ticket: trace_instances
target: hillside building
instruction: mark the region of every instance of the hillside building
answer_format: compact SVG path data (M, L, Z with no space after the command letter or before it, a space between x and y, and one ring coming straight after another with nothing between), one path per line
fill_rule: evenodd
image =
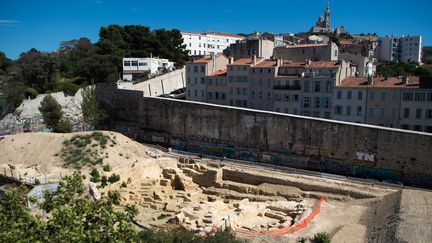
M221 54L232 44L239 40L241 40L245 37L243 36L228 33L218 32L189 32L183 31L181 32L183 39L183 44L186 45L186 50L188 50L190 56L197 56L214 55Z

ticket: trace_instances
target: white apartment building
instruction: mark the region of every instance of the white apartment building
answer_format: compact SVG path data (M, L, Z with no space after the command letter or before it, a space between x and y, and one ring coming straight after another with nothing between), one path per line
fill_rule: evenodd
M163 59L150 57L148 58L123 58L123 80L128 81L135 81L135 80L145 76L157 75L164 69L171 71L175 69L174 62L171 62L167 59Z
M385 61L408 62L416 62L421 63L422 47L422 36L407 36L398 37L394 36L387 36L380 39L380 44L379 48L380 60Z
M234 43L238 40L241 40L245 37L243 36L228 33L216 32L188 32L185 31L181 32L183 39L183 44L186 45L186 50L188 50L190 56L214 55L223 53L224 50L230 47L230 45Z

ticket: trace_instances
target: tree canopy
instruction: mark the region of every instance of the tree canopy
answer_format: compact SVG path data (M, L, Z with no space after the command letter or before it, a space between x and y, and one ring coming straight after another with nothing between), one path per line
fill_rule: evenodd
M62 91L69 95L75 94L79 87L97 83L111 83L119 80L122 69L122 57L142 57L157 56L175 62L177 67L182 67L189 58L179 30L172 30L160 29L152 30L148 27L140 25L129 25L125 26L115 25L109 25L100 28L99 35L99 40L94 43L86 37L61 42L57 51L51 52L42 52L34 48L22 53L16 61L12 61L6 57L4 53L0 52L0 82L6 101L13 108L17 107L27 95L39 94ZM7 87L17 87L17 89L11 89Z

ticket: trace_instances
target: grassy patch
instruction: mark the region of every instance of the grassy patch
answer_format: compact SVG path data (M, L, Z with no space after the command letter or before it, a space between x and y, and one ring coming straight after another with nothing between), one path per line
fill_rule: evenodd
M73 166L76 168L91 165L89 166L94 166L103 163L103 152L107 144L111 141L110 145L114 146L113 139L106 135L100 132L92 132L94 133L83 135L74 135L71 139L63 141L63 148L59 154L63 159L66 166ZM106 158L109 156L105 156Z

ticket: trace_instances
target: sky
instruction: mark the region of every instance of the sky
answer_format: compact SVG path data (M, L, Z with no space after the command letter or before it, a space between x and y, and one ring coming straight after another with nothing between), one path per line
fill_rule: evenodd
M202 31L207 30L236 33L250 33L255 31L262 32L266 31L278 33L295 33L308 31L314 24L319 16L323 15L326 5L326 0L312 0L300 1L296 0L274 1L234 0L220 0L216 1L198 0L183 1L175 0L153 1L147 0L0 0L0 50L12 59L18 58L21 53L33 48L43 51L52 51L57 50L61 41L76 39L83 37L88 37L94 42L98 40L98 32L101 26L112 24L127 25L143 25L156 28L176 29L190 31ZM424 45L432 45L432 0L393 0L363 1L331 0L332 27L344 26L349 33L376 33L381 36L390 35L423 35Z

